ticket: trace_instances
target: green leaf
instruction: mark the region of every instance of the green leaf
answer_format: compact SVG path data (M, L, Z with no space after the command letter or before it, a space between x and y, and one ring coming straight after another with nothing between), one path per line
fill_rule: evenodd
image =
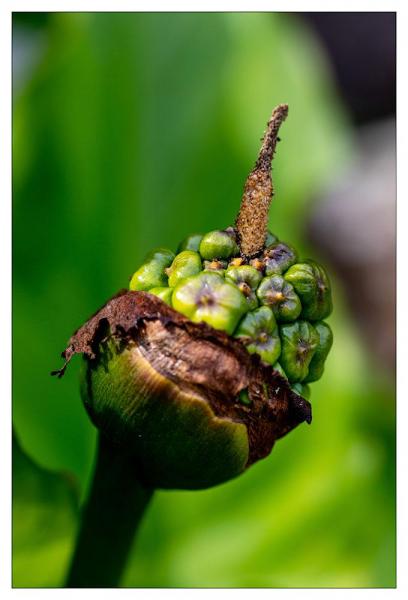
M33 462L24 452L15 437L13 439L13 587L60 587L63 583L73 545L78 517L78 494L71 479L66 475L45 470Z

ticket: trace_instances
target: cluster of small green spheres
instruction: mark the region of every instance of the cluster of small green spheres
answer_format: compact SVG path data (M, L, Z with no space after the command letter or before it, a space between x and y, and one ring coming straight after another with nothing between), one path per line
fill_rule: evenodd
M194 322L203 322L241 340L250 353L257 353L264 362L271 365L287 379L295 391L306 398L310 395L309 383L316 381L322 376L325 361L330 350L333 338L330 327L324 320L332 310L330 282L324 269L311 259L299 262L296 250L288 244L281 242L273 234L268 233L265 249L259 257L248 261L240 255L234 230L230 228L210 232L204 235L191 235L180 244L176 254L164 248L155 249L147 255L144 263L133 275L130 282L130 290L148 292L155 295Z

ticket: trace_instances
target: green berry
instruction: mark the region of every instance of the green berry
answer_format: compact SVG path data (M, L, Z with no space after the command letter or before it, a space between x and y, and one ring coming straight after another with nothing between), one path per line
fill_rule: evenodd
M197 275L189 277L181 282L175 289L172 298L173 308L186 316L193 322L205 322L216 329L224 330L231 335L240 319L247 310L247 304L244 296L235 286L225 280L217 273L204 272Z
M314 382L321 378L324 370L324 364L333 342L333 335L331 329L327 323L323 322L318 322L313 325L319 336L319 342L310 364L308 374L304 381L307 382Z
M178 254L174 259L170 267L166 271L168 278L168 285L173 288L185 278L196 274L200 272L202 268L202 265L200 256L196 251L186 250Z
M167 285L167 277L165 270L172 262L174 258L174 253L169 250L162 248L157 248L149 253L146 257L145 262L133 275L128 288L133 291L148 291L152 288L157 287L163 287Z
M258 305L258 301L255 292L262 278L261 273L251 266L247 265L240 266L230 266L225 273L225 279L238 287L245 297L246 298L249 310L255 309Z
M310 386L307 384L298 382L293 384L292 383L291 389L296 393L304 398L308 400L310 399Z
M300 382L307 378L310 363L319 343L319 336L316 330L309 322L300 320L293 323L281 325L280 332L282 347L281 353L279 361L288 377L290 382Z
M286 281L292 284L302 303L302 308L301 317L313 321L325 319L331 313L332 309L331 289L328 277L324 269L312 260L308 260L303 263L293 265L284 275Z
M261 303L268 306L273 310L276 320L280 322L284 322L293 321L298 318L302 310L302 306L299 298L295 292L292 285L285 280L281 275L272 275L263 279L257 290L257 295Z
M250 353L256 353L260 355L263 361L272 365L279 357L281 350L281 343L278 329L274 315L270 308L264 306L247 313L239 325L235 334L235 337L241 338Z
M179 245L177 251L179 253L185 250L191 250L195 252L198 252L201 241L204 235L200 234L192 234L184 239Z
M172 299L173 289L168 287L157 287L150 289L149 292L150 293L157 296L167 304L171 306L172 306L171 297Z
M224 231L215 230L206 234L201 241L199 249L202 258L209 260L218 259L227 259L230 257L239 253L237 245L232 235Z
M285 273L289 267L296 263L297 259L297 253L295 249L288 245L281 242L277 242L267 247L264 252L265 274L268 275Z

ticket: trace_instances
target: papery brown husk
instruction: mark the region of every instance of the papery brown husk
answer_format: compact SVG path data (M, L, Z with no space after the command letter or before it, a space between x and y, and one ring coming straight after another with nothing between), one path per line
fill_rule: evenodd
M286 379L270 366L262 363L258 355L249 353L240 341L203 323L194 323L170 307L159 298L148 293L122 290L109 301L73 334L66 349L62 354L65 361L64 367L52 373L62 377L68 363L75 354L82 353L91 362L98 361L101 343L111 337L124 346L134 343L154 369L184 390L197 391L208 403L216 416L245 424L248 432L249 450L248 466L269 454L275 442L303 421L311 423L311 406L309 402L292 391ZM239 392L247 389L251 406L243 405L239 400Z

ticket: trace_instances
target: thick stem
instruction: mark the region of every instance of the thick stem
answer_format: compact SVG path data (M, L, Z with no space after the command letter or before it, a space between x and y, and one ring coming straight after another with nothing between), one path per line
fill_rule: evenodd
M267 234L269 206L273 193L273 188L271 176L271 164L278 140L278 133L280 126L287 116L288 112L288 104L281 104L274 109L266 129L259 155L254 168L249 175L246 181L239 213L236 220L236 228L241 254L247 258L254 257L263 250Z
M135 463L110 444L101 434L99 438L97 459L91 491L83 513L82 522L65 587L117 587L126 563L135 533L154 490L146 487L138 481Z

